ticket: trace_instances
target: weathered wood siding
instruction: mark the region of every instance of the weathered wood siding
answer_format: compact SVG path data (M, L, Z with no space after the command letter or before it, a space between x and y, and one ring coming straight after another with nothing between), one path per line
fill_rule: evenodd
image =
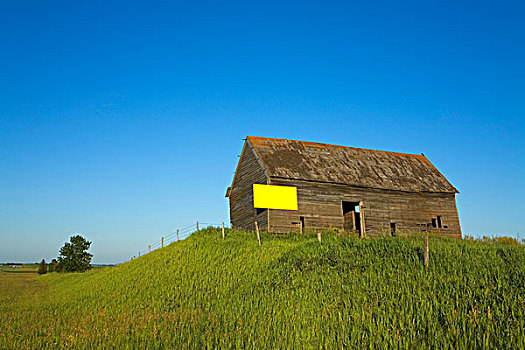
M267 209L257 215L257 211L253 206L253 184L267 184L267 178L265 173L255 154L250 142L246 142L239 162L234 181L231 188L230 197L230 216L232 227L250 231L255 231L254 224L256 220L258 222L259 230L267 231L268 215Z
M365 223L365 231L367 236L390 235L390 223L395 222L397 231L432 231L461 238L461 232L454 193L444 193L410 192L361 188L344 185L310 182L271 178L271 184L294 186L298 188L299 211L269 210L270 232L279 232L284 233L299 230L290 223L300 221L300 216L304 216L305 228L326 228L331 226L343 229L343 222L342 201L357 202L362 202L361 215ZM449 228L431 228L431 219L441 215L443 225Z

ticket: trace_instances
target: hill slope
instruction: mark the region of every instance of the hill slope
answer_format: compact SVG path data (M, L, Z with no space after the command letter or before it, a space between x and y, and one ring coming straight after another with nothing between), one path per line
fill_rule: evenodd
M430 237L430 266L425 269L422 262L422 237L363 240L324 234L321 245L313 235L279 237L263 235L263 246L259 247L253 233L229 230L224 241L219 230L209 229L193 234L187 240L173 244L117 267L100 269L83 274L50 274L37 278L37 283L46 285L36 299L28 296L0 309L2 314L0 344L8 344L8 348L34 347L200 348L204 347L271 348L364 348L406 347L459 348L468 347L525 348L525 249L518 245L475 242Z

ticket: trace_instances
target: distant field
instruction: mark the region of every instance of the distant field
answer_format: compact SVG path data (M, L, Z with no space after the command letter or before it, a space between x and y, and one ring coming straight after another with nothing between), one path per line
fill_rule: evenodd
M423 267L423 237L403 237L372 239L359 239L324 233L321 245L314 234L276 237L262 234L263 246L259 247L253 233L228 230L226 240L221 239L220 230L208 229L194 234L184 241L175 243L122 265L94 270L84 274L19 274L0 272L0 349L83 348L183 349L210 348L351 348L480 348L525 349L525 248L512 240L475 241L430 237L430 267Z
M23 266L17 265L17 266L13 268L10 266L0 266L0 272L15 273L29 273L36 274L36 273L38 269L38 265L32 264L30 265L21 265Z

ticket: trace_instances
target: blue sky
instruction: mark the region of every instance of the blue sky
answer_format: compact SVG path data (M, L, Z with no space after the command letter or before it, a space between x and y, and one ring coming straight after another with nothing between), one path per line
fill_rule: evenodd
M524 206L525 60L525 9L523 2L464 1L364 2L300 1L206 2L132 2L0 1L0 261L34 261L56 257L61 246L73 234L79 233L91 240L95 263L122 262L174 230L198 220L209 222L229 222L225 190L231 181L245 135L296 139L411 153L424 153L462 193L456 196L464 235L501 234L524 237Z

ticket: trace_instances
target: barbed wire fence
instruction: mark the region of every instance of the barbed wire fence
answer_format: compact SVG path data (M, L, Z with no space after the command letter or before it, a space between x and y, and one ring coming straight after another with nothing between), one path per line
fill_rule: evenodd
M223 222L219 223L203 222L195 221L197 222L177 229L170 233L164 236L161 236L160 240L157 241L153 244L148 245L146 248L138 252L138 257L145 255L149 253L154 250L162 248L172 243L184 240L189 237L193 233L199 231L199 229L205 229L209 227L220 228L226 229L230 227ZM132 256L130 260L137 258L137 256Z

